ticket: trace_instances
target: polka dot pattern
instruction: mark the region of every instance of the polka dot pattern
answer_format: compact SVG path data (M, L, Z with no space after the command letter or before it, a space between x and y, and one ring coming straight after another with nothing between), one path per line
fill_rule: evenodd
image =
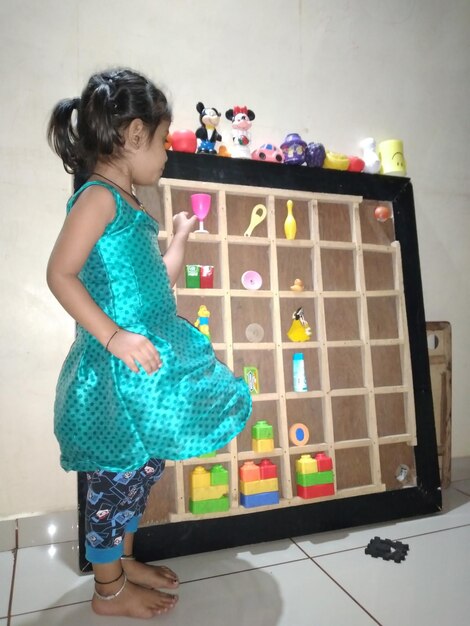
M95 182L86 184L70 200L67 209L71 209L79 193L90 184L100 184L110 189L116 199L116 216L93 249L80 275L82 281L95 301L119 326L147 337L160 353L163 365L158 372L149 375L142 369L137 373L130 371L124 363L105 350L95 338L79 325L77 336L63 365L57 385L55 408L55 433L61 448L61 465L65 470L86 471L120 471L138 469L151 457L181 461L223 447L243 429L251 412L251 398L247 385L216 358L209 340L188 322L177 315L176 305L164 263L158 247L158 225L150 216L134 209L109 185Z

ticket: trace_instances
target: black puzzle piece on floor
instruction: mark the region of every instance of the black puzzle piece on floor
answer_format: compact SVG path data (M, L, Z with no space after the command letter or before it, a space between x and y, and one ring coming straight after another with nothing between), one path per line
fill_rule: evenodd
M393 541L389 539L382 539L376 536L369 543L365 549L365 554L368 554L375 558L381 558L387 561L392 560L396 563L399 563L405 559L409 550L409 545L398 541Z

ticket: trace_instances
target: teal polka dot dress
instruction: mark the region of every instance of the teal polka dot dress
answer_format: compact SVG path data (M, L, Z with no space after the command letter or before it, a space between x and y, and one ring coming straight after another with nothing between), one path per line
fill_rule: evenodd
M76 338L64 363L58 380L55 405L55 433L61 447L61 465L65 470L92 471L99 469L114 471L132 470L140 467L151 457L180 460L222 448L244 428L251 411L251 398L247 385L216 358L209 340L185 319L178 317L175 301L164 262L158 247L158 224L148 215L135 209L109 185L95 181L86 183L68 202L67 211L71 209L80 192L90 185L99 184L106 187L113 193L116 203L116 215L94 247L79 277L96 303L122 328L146 336L160 353L163 365L158 372L148 375L141 367L139 373L134 373L120 360L110 353L82 327L78 326Z

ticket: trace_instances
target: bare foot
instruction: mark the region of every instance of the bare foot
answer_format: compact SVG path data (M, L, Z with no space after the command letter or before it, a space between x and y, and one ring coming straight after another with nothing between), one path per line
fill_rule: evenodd
M104 600L94 595L91 603L93 611L99 615L114 616L123 616L135 618L147 619L159 614L164 613L173 608L177 601L178 597L176 596L157 591L143 588L128 581L120 594L116 597L109 600ZM110 586L97 585L97 591L101 594L116 593L122 584L122 581L116 589L105 589Z
M174 589L178 588L179 584L178 577L172 570L165 566L154 566L134 560L123 559L121 562L124 570L129 580L134 583L152 589L162 589L160 588Z

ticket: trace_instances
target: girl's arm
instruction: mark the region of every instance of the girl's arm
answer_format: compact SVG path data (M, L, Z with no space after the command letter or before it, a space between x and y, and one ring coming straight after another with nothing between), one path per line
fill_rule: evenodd
M197 218L194 214L190 219L187 212L180 212L174 216L173 221L174 231L174 235L166 252L163 256L164 263L165 263L170 280L171 286L174 286L183 266L184 261L185 247L189 234L194 228L197 222Z
M137 360L149 374L160 367L159 355L152 343L144 337L121 329L94 301L78 276L94 246L115 215L115 200L109 191L101 187L91 187L83 192L68 215L51 254L47 269L47 282L53 294L68 313L104 346L118 329L109 346L109 351L124 362L133 371L138 372Z

